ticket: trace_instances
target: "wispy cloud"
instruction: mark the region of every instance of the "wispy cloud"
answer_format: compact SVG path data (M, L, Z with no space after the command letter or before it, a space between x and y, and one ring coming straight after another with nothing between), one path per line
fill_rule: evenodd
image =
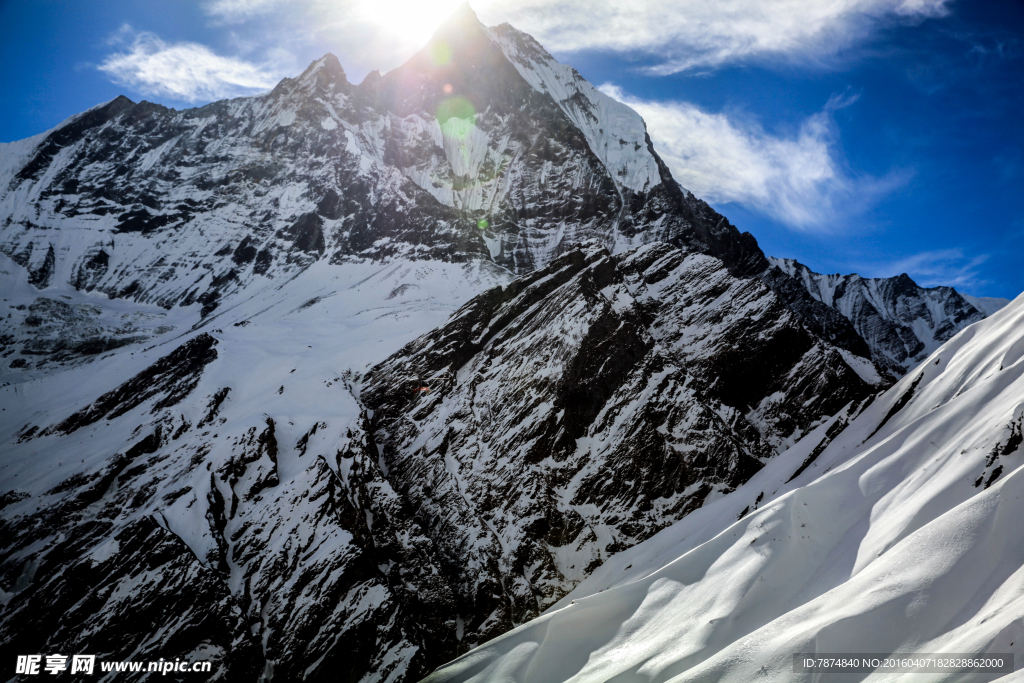
M929 287L942 285L954 287L962 291L972 292L981 290L990 283L985 279L980 267L990 259L989 254L967 255L961 248L954 248L921 252L893 261L863 264L857 270L863 275L869 277L888 277L905 273L922 286Z
M613 0L477 0L472 4L487 17L504 19L533 34L552 51L571 51L589 49L647 53L659 61L650 71L663 74L760 58L812 61L825 59L867 38L882 26L900 22L915 22L947 14L951 0L845 0L833 3L816 0L635 0L629 3Z
M596 50L646 54L655 61L647 70L658 75L760 59L813 63L828 60L892 24L913 23L947 14L950 0L631 0L472 0L471 4L486 24L509 22L539 39L548 49L557 52ZM388 69L405 60L463 0L420 0L414 4L404 0L204 0L203 9L217 25L269 22L290 32L328 36L358 47L353 53L370 52L379 63L374 68Z
M860 212L889 191L906 182L907 174L895 173L885 178L854 175L842 165L838 144L838 134L832 115L833 111L856 102L857 96L834 96L822 111L806 119L795 135L788 137L772 135L755 123L735 120L724 113L709 113L688 102L645 101L628 95L615 85L605 84L600 90L637 110L645 120L655 146L679 183L699 196L713 203L738 203L798 229L829 229L845 217Z
M267 64L258 64L235 57L218 55L204 45L190 42L168 43L149 31L136 33L125 25L114 38L126 46L109 56L97 67L113 80L145 96L167 97L188 102L210 101L223 98L252 94L270 89L282 76L286 68L295 68L286 55L274 55L275 59Z
M240 23L258 16L266 14L276 9L283 4L285 0L209 0L202 5L204 12L213 18L229 24Z

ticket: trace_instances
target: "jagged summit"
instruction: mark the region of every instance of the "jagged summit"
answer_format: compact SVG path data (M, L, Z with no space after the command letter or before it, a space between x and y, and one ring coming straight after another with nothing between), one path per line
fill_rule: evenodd
M319 72L323 71L335 78L347 82L344 69L336 56L332 53L328 53L312 63L303 73L299 79L306 79Z
M435 38L451 29L461 28L466 29L484 28L476 13L472 8L470 2L463 2L448 17L435 34Z
M96 128L119 116L136 105L133 101L122 94L110 101L70 118L61 124L52 132L34 149L32 159L17 171L16 179L24 181L37 179L41 173L52 161L54 156L62 149L71 144L88 131ZM9 179L0 178L5 181Z
M372 70L367 73L363 81L358 85L362 88L368 89L374 87L374 83L378 81L383 77L379 70Z
M220 102L180 112L118 100L61 128L38 147L37 161L18 170L18 179L35 178L60 150L75 144L80 153L61 158L46 187L17 189L0 178L9 193L36 192L32 201L47 200L36 217L7 214L4 219L19 225L57 225L67 220L91 220L96 240L55 252L55 270L71 269L68 279L113 295L170 306L204 300L210 310L225 290L244 286L252 277L308 265L312 256L339 260L409 253L456 260L486 258L518 274L543 265L569 245L595 236L616 251L656 238L718 256L736 272L755 273L765 259L753 240L677 185L651 145L640 116L595 89L572 68L557 63L529 37L509 27L484 29L469 8L462 8L426 47L400 68L352 87L334 55L324 55L297 78L284 80L268 95ZM186 285L170 273L171 258L128 254L145 243L129 239L103 249L105 262L79 256L102 241L103 233L163 236L164 246L195 266L197 254L256 250L259 259L244 257L206 282ZM30 229L4 235L0 250L41 277L51 243ZM198 251L184 246L182 225L218 225L203 233L209 245ZM285 207L265 188L291 185L302 199ZM133 287L114 283L137 269ZM346 207L338 203L341 196L366 198ZM332 179L320 171L328 164L338 168Z
M872 357L878 365L897 377L903 376L936 348L966 326L982 319L998 308L987 310L967 299L951 287L922 288L905 273L889 278L864 278L858 275L824 275L814 272L796 260L772 258L772 263L799 281L815 300L821 302L850 320L857 332L869 345Z

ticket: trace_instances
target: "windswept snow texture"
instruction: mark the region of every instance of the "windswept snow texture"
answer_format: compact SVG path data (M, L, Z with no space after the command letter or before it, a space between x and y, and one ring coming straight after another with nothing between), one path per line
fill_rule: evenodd
M544 616L458 659L429 677L427 681L559 681L674 682L693 681L818 680L792 671L792 653L877 652L1018 653L1024 651L1024 461L1024 295L988 319L968 327L939 348L920 367L868 406L852 405L763 468L737 492L705 506L654 537L610 559ZM932 674L929 681L991 680L991 675ZM857 675L856 680L901 680L898 675Z
M968 297L949 287L921 288L905 274L890 278L863 278L858 275L824 275L813 272L795 260L771 258L772 264L799 281L815 299L834 309L851 321L857 332L869 345L872 358L879 366L897 377L902 377L943 343L965 327L995 312L1008 303L1005 299Z

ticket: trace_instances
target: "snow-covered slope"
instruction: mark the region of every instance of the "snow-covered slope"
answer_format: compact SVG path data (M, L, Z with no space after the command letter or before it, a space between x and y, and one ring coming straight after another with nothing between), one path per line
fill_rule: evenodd
M203 332L189 329L199 315L174 308L167 317L177 330L154 338L146 348L126 346L100 355L90 364L76 364L0 387L0 432L5 436L0 471L0 640L6 652L90 652L107 659L191 658L213 660L216 680L255 680L272 673L280 680L339 676L400 681L437 665L436 652L456 652L456 608L429 542L379 466L358 396L358 376L371 364L427 330L472 293L507 281L507 275L487 262L459 264L396 260L386 263L316 264L283 286L267 286L230 301L208 318ZM100 308L126 303L65 287L48 290L53 302Z
M949 287L922 288L905 274L889 278L863 278L858 275L826 275L815 273L795 260L770 258L772 264L801 283L813 298L836 310L849 320L871 349L871 356L878 365L898 377L903 376L943 343L965 327L995 312L1008 303L1005 299L968 297Z
M850 408L771 462L737 492L708 505L645 542L610 559L549 613L449 664L430 677L429 681L697 681L818 680L792 671L794 652L954 653L1021 652L1024 648L1024 527L1019 523L1024 510L1022 427L1024 423L1024 295L987 319L965 329L934 352L926 362L866 408ZM991 676L934 673L927 680L991 680ZM897 680L880 674L857 680Z
M1009 300L996 297L976 297L968 294L960 293L961 296L977 309L987 316L992 314L1009 304Z
M558 63L531 37L506 24L486 31L525 80L538 91L550 95L575 125L585 135L591 149L613 174L613 178L620 187L637 192L649 190L662 182L661 172L653 154L646 153L650 143L644 123L632 109L601 92L580 76L574 68Z

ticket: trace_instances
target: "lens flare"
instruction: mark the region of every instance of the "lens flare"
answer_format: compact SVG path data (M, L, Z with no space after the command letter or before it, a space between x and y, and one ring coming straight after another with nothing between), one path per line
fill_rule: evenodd
M442 66L447 64L451 61L452 55L451 47L443 40L439 40L430 46L430 53L433 63L438 66Z
M465 120L471 125L475 124L476 109L470 100L460 95L456 95L442 100L438 108L437 115L438 122L443 124L449 120L455 118Z

